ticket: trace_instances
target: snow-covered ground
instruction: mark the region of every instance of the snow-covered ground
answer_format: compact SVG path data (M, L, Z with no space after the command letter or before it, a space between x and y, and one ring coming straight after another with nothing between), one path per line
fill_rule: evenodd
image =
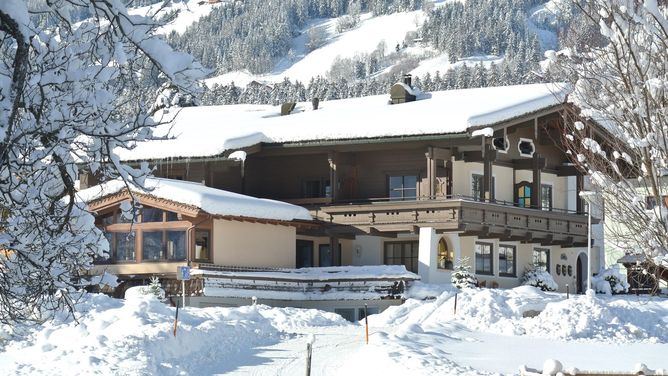
M164 2L160 2L147 6L129 9L129 13L133 15L150 16L158 19L172 12L178 12L177 16L165 25L155 31L159 34L163 34L168 35L173 31L179 34L183 33L191 25L196 22L202 17L210 13L212 9L223 4L222 2L211 4L207 1L195 0L182 0L163 3Z
M89 295L80 306L79 324L63 318L33 328L4 326L0 329L3 351L0 355L0 374L47 374L202 375L217 374L246 375L296 375L304 373L306 344L315 336L312 370L313 375L347 375L368 374L399 375L445 375L516 374L521 365L539 369L547 359L559 359L566 369L575 368L584 371L634 371L639 362L668 373L668 301L664 298L625 296L572 296L567 300L563 294L546 294L528 286L510 290L472 289L461 291L457 297L457 313L454 312L455 294L446 287L442 293L422 287L414 295L441 295L429 301L410 299L402 306L391 307L381 314L370 316L369 344L364 344L364 326L347 322L337 315L320 311L289 308L270 308L262 305L237 308L180 309L176 338L172 333L175 310L153 299L140 297L122 301L99 295Z

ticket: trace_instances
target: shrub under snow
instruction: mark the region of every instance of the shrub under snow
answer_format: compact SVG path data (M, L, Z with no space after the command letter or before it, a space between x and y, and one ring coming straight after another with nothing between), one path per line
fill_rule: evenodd
M629 285L624 277L619 272L617 268L611 268L607 269L602 269L596 276L592 277L592 285L597 293L602 293L607 295L624 293L628 292Z
M459 260L456 264L453 272L451 278L451 283L456 287L460 289L465 288L469 288L476 287L478 283L476 276L470 271L471 267L470 266L468 257L464 257Z
M545 271L533 269L527 269L522 278L522 284L536 287L544 291L555 291L559 288L557 284L549 273Z

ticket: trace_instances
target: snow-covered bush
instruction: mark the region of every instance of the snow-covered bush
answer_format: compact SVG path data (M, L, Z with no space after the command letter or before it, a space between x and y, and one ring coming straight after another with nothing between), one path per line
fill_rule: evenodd
M455 267L451 277L451 283L456 287L460 289L465 288L469 288L476 287L478 282L476 276L469 270L471 269L468 256L463 258L459 259L455 265Z
M601 293L610 295L624 293L628 292L629 285L625 279L616 268L610 268L608 269L602 269L596 276L592 277L592 285L597 293Z
M549 273L545 271L532 268L527 268L522 278L522 284L536 287L544 291L555 291L559 288L557 284Z

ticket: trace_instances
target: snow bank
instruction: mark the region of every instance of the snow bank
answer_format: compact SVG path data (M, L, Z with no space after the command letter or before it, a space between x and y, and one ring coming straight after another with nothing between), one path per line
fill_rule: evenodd
M35 374L85 375L95 373L133 375L188 374L198 375L202 374L225 373L229 364L250 364L254 362L257 347L275 344L286 336L285 331L302 326L331 326L350 325L338 315L312 310L270 308L266 306L250 306L235 308L180 309L176 338L172 334L175 309L149 297L138 297L128 300L117 300L101 295L89 295L79 307L81 313L78 324L71 320L59 320L30 329L30 335L13 339L0 354L0 367L4 374L30 375Z
M197 183L169 179L155 178L147 178L144 185L148 189L142 190L134 186L130 186L133 192L145 194L183 204L194 206L212 215L245 217L280 220L312 220L308 211L302 207L274 200L256 198L213 188ZM77 196L84 202L88 203L127 189L126 184L120 180L114 180L78 192Z
M466 289L457 293L457 310L454 314L454 292L445 292L434 301L422 302L410 299L402 306L389 308L381 314L370 317L370 323L375 327L398 326L405 328L402 333L414 329L416 323L425 331L449 332L453 326L463 326L471 330L490 333L567 340L594 341L618 343L668 343L668 332L664 329L668 318L668 302L664 299L651 299L645 296L641 302L628 297L571 296L568 300L561 294L543 292L532 286L522 286L511 290L489 289ZM524 317L526 313L540 312L536 317Z

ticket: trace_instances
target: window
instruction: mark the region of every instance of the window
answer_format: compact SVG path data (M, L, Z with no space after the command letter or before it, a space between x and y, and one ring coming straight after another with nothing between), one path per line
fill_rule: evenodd
M405 176L389 176L389 196L390 200L402 200L415 199L417 196L417 176L411 175L407 175Z
M313 241L303 240L298 239L296 242L296 268L309 267L314 266L313 257L313 252L314 246Z
M499 245L498 253L499 263L499 276L516 277L516 266L515 262L516 258L516 247L508 245Z
M541 185L541 206L542 210L552 210L552 186L550 185Z
M406 242L385 242L384 264L389 265L404 265L408 271L417 273L418 269L418 241L408 241Z
M492 260L492 244L487 243L475 242L475 256L476 274L486 274L493 275Z
M302 186L302 198L308 198L331 197L331 192L330 183L328 179L310 179L308 180L304 180Z
M531 207L532 185L525 181L516 185L516 200L517 206L522 207Z
M340 243L337 248L338 248L336 252L331 252L330 244L319 244L319 267L338 266L341 264Z
M162 222L163 220L163 211L159 209L155 208L146 207L142 209L142 221L143 223L154 222Z
M484 189L483 185L484 181L484 176L480 174L472 174L472 196L474 200L481 200L484 196ZM491 197L491 198L495 197L495 179L496 178L492 177Z
M520 138L519 142L518 143L518 150L520 154L520 156L528 157L532 157L534 153L535 149L534 142L530 139Z
M135 237L134 233L128 232L114 232L113 234L114 240L113 259L118 262L130 262L135 261Z
M438 269L453 269L454 251L448 249L447 243L444 238L440 238L438 245Z
M186 259L186 252L185 231L181 230L171 231L142 231L142 258L146 261L181 261Z
M348 321L353 322L355 322L355 309L353 308L335 308L334 311L337 315L338 314Z
M210 245L210 231L206 230L195 230L195 260L202 262L211 262Z
M366 316L366 315L372 315L380 313L379 312L379 308L377 307L367 307L366 310L366 314L365 316L365 308L358 308L358 321L360 321L364 320Z
M508 138L506 137L496 137L498 138L494 138L492 143L495 150L496 150L502 153L507 153L508 150L510 145L509 146Z
M536 270L540 270L550 272L550 249L535 248L533 251L533 265Z

